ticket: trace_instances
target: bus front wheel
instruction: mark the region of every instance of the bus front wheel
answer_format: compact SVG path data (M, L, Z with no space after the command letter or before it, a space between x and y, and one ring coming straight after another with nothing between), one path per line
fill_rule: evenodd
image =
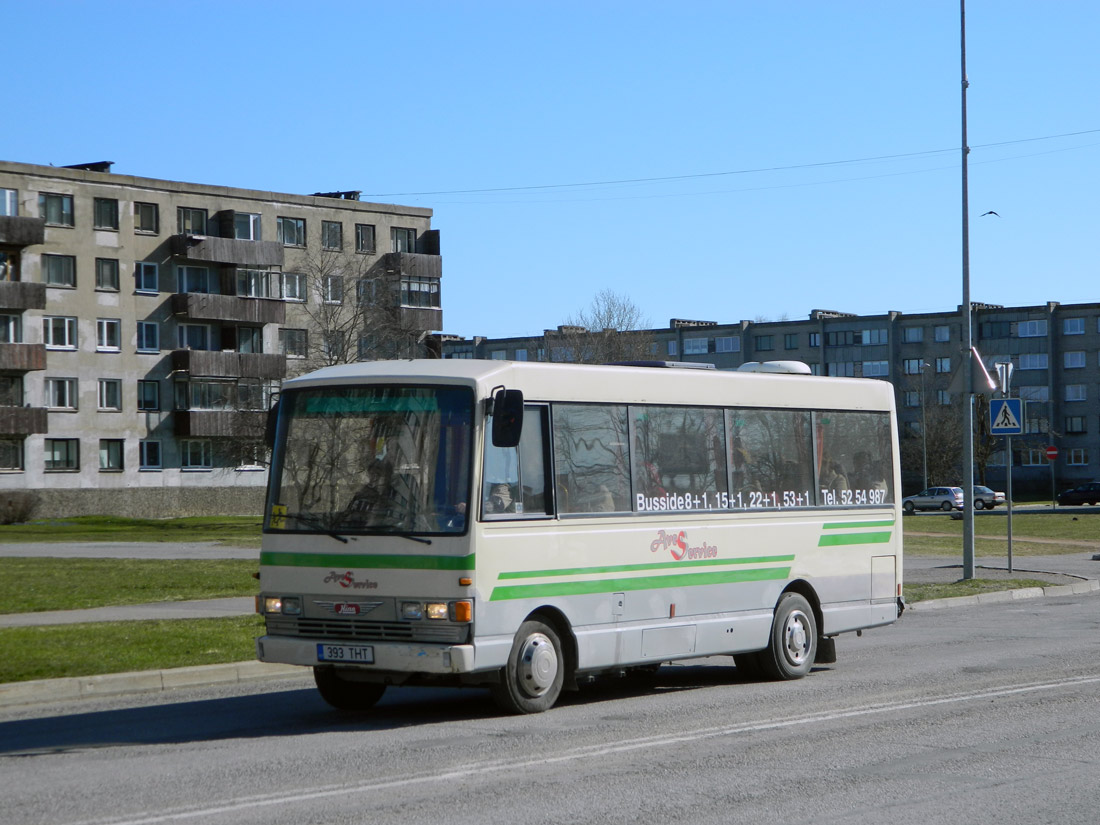
M334 668L326 667L315 667L313 670L315 683L322 698L332 707L343 710L360 711L369 709L377 703L385 691L385 685L378 683L349 681L340 677Z
M554 629L540 620L534 619L524 622L517 633L506 665L501 674L500 682L491 686L492 698L501 709L511 713L536 713L546 711L554 705L560 695L564 679L564 663L560 639Z
M815 660L818 632L813 611L806 598L796 592L787 592L780 597L774 616L769 646L758 654L759 664L764 673L774 679L783 680L798 679L808 674Z

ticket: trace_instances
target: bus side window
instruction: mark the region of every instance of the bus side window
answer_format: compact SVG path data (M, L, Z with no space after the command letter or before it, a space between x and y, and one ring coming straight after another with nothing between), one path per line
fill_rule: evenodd
M526 405L521 440L517 447L502 448L493 446L490 439L486 437L482 479L481 514L484 519L491 519L544 516L549 514L549 498L546 494L547 446L548 409L544 406Z

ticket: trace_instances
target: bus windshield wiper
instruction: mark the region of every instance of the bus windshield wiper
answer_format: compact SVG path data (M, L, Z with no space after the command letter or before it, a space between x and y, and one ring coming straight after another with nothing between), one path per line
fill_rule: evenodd
M343 543L347 544L349 539L329 527L322 518L306 513L298 513L296 514L288 514L288 517L296 519L300 522L317 529L323 533Z

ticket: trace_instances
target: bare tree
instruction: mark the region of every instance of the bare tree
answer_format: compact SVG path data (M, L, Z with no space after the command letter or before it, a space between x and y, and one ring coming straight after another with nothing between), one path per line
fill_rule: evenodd
M654 338L649 332L650 321L629 298L605 289L596 294L588 308L580 310L556 330L547 334L547 345L552 360L582 363L602 363L648 359L653 357Z

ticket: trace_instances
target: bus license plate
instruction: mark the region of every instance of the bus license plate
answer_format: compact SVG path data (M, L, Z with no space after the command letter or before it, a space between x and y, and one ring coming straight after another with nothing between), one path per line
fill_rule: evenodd
M366 664L372 664L374 660L373 646L348 646L324 644L317 644L317 660L323 662L340 662Z

